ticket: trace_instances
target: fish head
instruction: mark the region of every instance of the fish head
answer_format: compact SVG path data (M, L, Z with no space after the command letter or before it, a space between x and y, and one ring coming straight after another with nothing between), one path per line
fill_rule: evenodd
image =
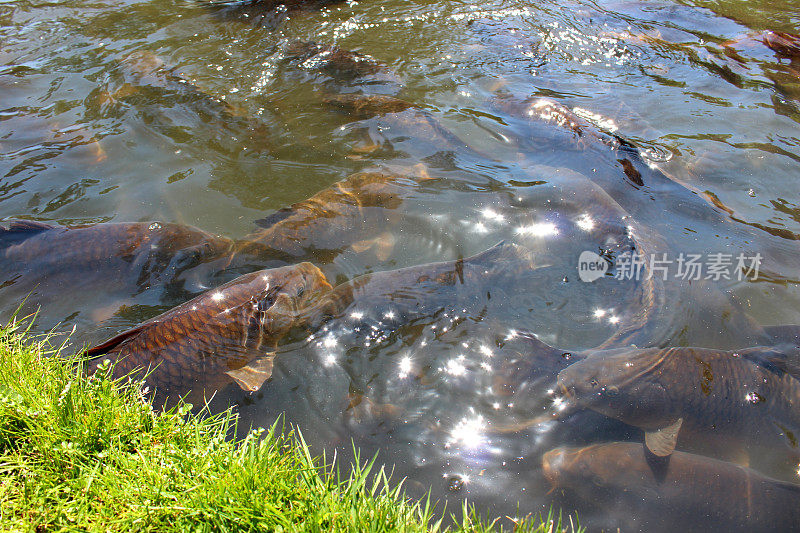
M312 305L332 289L331 285L327 280L323 272L316 266L308 262L304 262L294 266L292 266L282 282L283 289L292 301L292 308L296 311L304 310Z
M319 268L307 261L299 264L261 271L253 274L254 282L258 289L254 308L261 313L273 323L277 323L287 319L294 321L306 310L313 306L319 299L328 294L332 288L325 276Z
M562 370L558 375L558 387L565 397L568 407L587 407L605 415L642 428L658 428L674 420L673 413L669 412L670 404L666 389L660 381L662 375L659 371L664 355L663 351L658 349L622 349L590 355Z
M545 453L542 458L543 473L554 489L567 489L590 501L596 501L602 505L603 494L617 495L624 490L637 490L642 497L658 490L653 475L646 460L643 445L636 443L604 443L579 448L565 447L556 448Z
M331 290L331 286L318 268L310 263L305 262L300 264L258 271L240 277L218 290L209 293L208 297L217 307L225 307L224 315L245 329L245 346L252 348L259 348L265 345L272 347L293 327L303 325L309 309L320 298Z
M171 273L181 272L220 257L228 253L233 245L233 241L225 237L215 235L199 229L184 225L153 222L145 228L141 245L148 257L147 262L147 271L154 273L166 272Z

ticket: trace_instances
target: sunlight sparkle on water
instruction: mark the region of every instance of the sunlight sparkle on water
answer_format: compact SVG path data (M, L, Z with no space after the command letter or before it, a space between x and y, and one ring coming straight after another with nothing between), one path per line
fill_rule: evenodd
M594 220L587 214L583 214L577 221L576 223L579 228L585 231L589 231L593 229L595 225Z
M450 359L447 363L444 371L451 375L456 376L462 376L466 373L467 369L463 362L465 358L462 354L456 358Z
M617 316L615 315L608 317L608 321L612 324L617 324L620 320L621 319Z
M481 222L476 222L472 227L472 231L483 234L488 233L488 228Z
M325 348L333 348L337 346L338 342L338 341L334 335L330 334L325 337L325 338L322 343Z
M448 447L455 444L471 449L478 448L484 441L484 437L483 433L487 427L483 415L479 415L471 417L463 417L450 432L450 438L446 444Z
M505 217L501 214L496 212L490 208L486 207L481 211L481 215L485 218L499 222L505 222Z
M594 310L594 316L597 318L601 318L606 315L606 310L598 308Z
M354 311L350 313L350 318L351 318L355 320L360 320L364 317L364 313L360 311Z
M404 356L399 363L400 377L402 378L406 377L411 370L412 366L412 361L410 356Z
M555 397L553 401L553 406L558 412L562 411L566 408L567 404L564 398L562 397Z
M221 292L217 291L212 294L211 297L213 301L218 302L224 299L224 295Z
M542 223L536 223L526 226L521 226L516 229L516 234L537 237L544 237L558 234L558 228L552 223L544 222Z

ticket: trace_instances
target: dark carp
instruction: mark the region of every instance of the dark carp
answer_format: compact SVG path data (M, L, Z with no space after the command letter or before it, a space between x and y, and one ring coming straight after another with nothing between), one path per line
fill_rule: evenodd
M320 270L309 263L252 272L204 294L88 350L85 355L93 360L89 369L94 369L105 359L115 360L114 377L135 373L140 376L147 372L146 383L164 393L183 395L191 390L194 399L204 392L212 392L232 381L245 390L255 391L271 376L273 353L278 341L294 326L302 325L304 310L328 292L331 287Z
M800 523L800 486L766 477L751 469L693 454L676 452L667 459L651 460L639 444L618 442L577 448L557 448L546 453L542 460L545 475L555 488L578 496L582 501L596 505L607 516L613 508L619 509L619 515L629 517L631 523L608 525L626 530L661 531L795 531Z
M321 299L317 308L318 322L351 314L352 309L377 310L391 310L397 323L403 323L423 317L433 316L440 310L448 306L460 307L476 301L483 305L492 298L491 293L495 291L501 294L509 289L520 274L537 268L532 252L521 246L507 243L501 243L485 251L466 258L367 274L338 286Z
M152 287L166 285L174 281L181 272L227 254L234 243L230 240L186 225L159 222L131 223L108 223L89 226L54 226L36 221L14 220L0 223L0 288L26 294L33 291L33 298L62 295L66 291L81 287L111 286L117 291L123 290L128 294L137 294Z
M758 39L764 44L780 56L794 60L800 58L800 36L786 32L774 31L765 31L758 35Z
M791 449L795 455L799 452L797 437L800 433L800 381L790 358L778 348L752 348L736 351L723 351L702 348L674 347L670 348L632 349L628 348L596 352L561 371L558 376L558 385L574 407L586 407L644 430L646 446L657 456L666 456L674 451L679 434L700 435L718 442L717 448L729 447L732 441L771 446L781 444Z

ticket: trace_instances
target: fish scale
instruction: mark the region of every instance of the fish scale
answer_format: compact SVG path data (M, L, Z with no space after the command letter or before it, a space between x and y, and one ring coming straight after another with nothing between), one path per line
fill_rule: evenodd
M263 345L274 346L292 326L302 325L305 319L303 311L331 289L321 271L308 262L296 265L254 272L240 277L216 289L207 292L175 308L88 350L85 355L95 360L90 364L90 371L96 368L101 359L109 358L118 361L113 374L118 377L139 370L150 370L145 382L165 393L183 395L190 391L196 396L213 390L231 381L230 371L240 370L251 362L266 355L258 349ZM258 337L251 343L247 332L252 318L259 324Z

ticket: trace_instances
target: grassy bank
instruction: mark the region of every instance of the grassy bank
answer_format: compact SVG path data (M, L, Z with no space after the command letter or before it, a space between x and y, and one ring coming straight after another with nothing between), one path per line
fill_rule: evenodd
M58 350L49 341L32 338L20 324L0 329L0 525L5 530L185 531L189 530L434 531L443 529L426 502L407 501L398 487L393 488L384 472L371 462L356 468L354 473L342 479L311 456L301 438L273 431L255 432L235 443L225 438L236 418L229 414L202 418L188 414L185 406L168 413L155 412L134 385L79 374L74 361L51 357ZM460 530L495 530L495 526L475 519L474 514L465 509L459 510ZM519 527L527 531L552 531L560 528L546 517L534 517Z

